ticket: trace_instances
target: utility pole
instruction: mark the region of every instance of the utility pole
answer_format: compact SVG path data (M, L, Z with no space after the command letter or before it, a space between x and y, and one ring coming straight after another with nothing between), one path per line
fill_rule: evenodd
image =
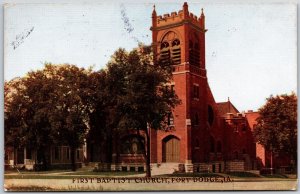
M273 175L273 153L272 144L271 146L271 156L270 160L271 164L271 175Z

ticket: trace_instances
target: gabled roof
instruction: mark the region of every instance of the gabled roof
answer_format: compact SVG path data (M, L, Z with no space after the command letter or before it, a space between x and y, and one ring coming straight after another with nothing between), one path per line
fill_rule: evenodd
M218 113L219 111L220 116L225 117L227 113L231 113L236 114L240 112L235 107L230 101L226 101L228 102L221 102L217 103Z

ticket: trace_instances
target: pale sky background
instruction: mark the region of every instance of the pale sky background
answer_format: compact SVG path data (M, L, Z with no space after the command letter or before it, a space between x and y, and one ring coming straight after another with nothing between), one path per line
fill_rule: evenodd
M227 96L240 111L251 109L256 110L265 103L265 99L271 95L296 92L297 84L297 39L296 4L284 4L278 3L268 4L256 3L252 4L206 3L188 2L190 11L199 17L203 7L206 18L206 65L210 87L217 102L227 101ZM137 46L137 40L147 44L151 44L151 16L153 3L138 3L138 1L123 4L113 1L101 1L104 3L66 4L20 4L8 5L5 10L4 27L4 79L9 80L18 76L24 76L28 71L42 68L44 62L50 62L56 64L66 63L75 64L81 67L95 66L94 71L103 68L115 50L120 47L129 50ZM157 14L161 15L182 9L183 1L176 3L160 3L155 1ZM14 49L11 43L17 40L17 35L24 35L33 28L32 32L28 35L18 47ZM126 26L120 10L124 10L131 26ZM133 28L132 33L127 32L129 27Z

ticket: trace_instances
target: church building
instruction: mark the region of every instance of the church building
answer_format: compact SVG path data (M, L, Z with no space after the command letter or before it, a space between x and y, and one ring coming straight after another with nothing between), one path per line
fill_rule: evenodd
M170 130L166 131L158 130L154 130L150 131L151 161L152 174L160 173L187 172L214 172L256 170L256 145L245 113L240 113L229 100L226 102L216 103L211 90L208 84L205 55L205 35L207 31L205 27L205 16L203 10L199 10L200 18L189 12L187 3L184 3L182 10L161 16L156 14L155 6L152 15L152 42L154 58L154 62L172 66L173 72L173 78L168 87L174 89L182 103L176 107L170 116L169 120ZM95 168L128 171L145 171L145 160L143 155L144 147L138 142L143 142L145 138L141 135L137 134L118 134L114 139L112 147L112 160L107 165L107 157L102 157L101 151L97 147L96 143L87 143L87 149L88 161L96 164Z
M205 16L202 8L200 18L188 11L188 4L184 3L182 10L161 16L158 16L154 8L152 15L152 35L154 55L158 61L167 65L172 65L173 69L173 80L170 86L174 88L175 92L182 101L182 104L177 106L174 111L172 117L172 121L173 129L168 132L162 131L152 131L151 136L151 161L160 170L162 164L168 168L170 167L169 163L175 164L174 168L184 172L203 171L210 169L215 172L220 172L234 170L242 171L246 169L254 169L255 151L255 144L253 140L251 132L247 126L245 115L241 114L229 101L224 103L216 103L208 83L205 55L205 35L207 31L205 27Z

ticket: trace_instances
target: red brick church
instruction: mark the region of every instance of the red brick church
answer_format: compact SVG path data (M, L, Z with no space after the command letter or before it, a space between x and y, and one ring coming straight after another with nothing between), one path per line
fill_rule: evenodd
M198 171L203 171L209 169L216 172L238 168L242 170L255 168L255 145L244 115L239 113L238 111L229 101L224 103L216 103L209 86L206 69L205 50L205 17L202 9L201 14L199 18L188 11L188 3L184 3L182 10L161 16L158 16L154 8L152 15L152 33L154 56L158 56L161 61L168 63L173 66L173 82L170 83L181 100L182 104L176 107L173 113L173 120L174 130L169 132L159 131L152 131L151 138L151 162L155 164L168 163L179 163L179 170L183 170L187 172Z
M202 9L200 17L198 17L189 12L187 3L184 3L182 10L161 16L158 16L154 7L152 15L152 39L153 50L156 62L164 63L173 67L173 81L169 83L183 103L177 106L170 117L170 123L172 130L168 131L158 131L152 130L150 135L152 173L170 173L175 171L188 172L193 172L209 171L214 172L251 170L256 169L256 145L253 138L251 130L253 123L249 123L247 119L247 115L257 114L252 112L244 113L240 113L229 100L226 102L216 103L208 83L205 58L205 34L207 31L205 27L205 17ZM138 138L145 139L135 134L125 134L115 139L112 150L112 163L107 166L98 168L110 168L113 170L136 171L145 169L142 148L139 144ZM90 162L105 161L94 149L95 145L88 144L88 159ZM93 152L89 148L93 147Z

